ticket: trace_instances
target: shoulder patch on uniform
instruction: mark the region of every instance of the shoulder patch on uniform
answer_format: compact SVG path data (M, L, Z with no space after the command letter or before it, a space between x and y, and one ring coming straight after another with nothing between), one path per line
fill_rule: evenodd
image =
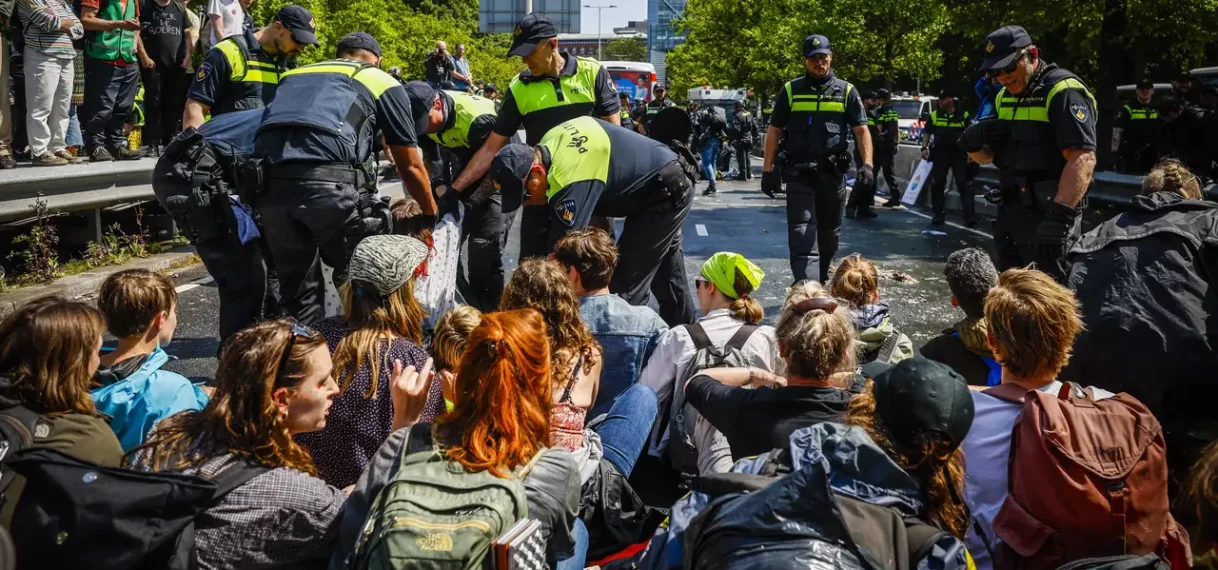
M561 221L568 226L573 226L575 222L575 214L576 202L572 199L564 199L556 202L554 205L555 212Z
M211 63L204 61L200 66L199 70L197 71L196 78L197 81L202 81L206 79L213 71Z
M1080 122L1084 122L1088 119L1087 109L1085 105L1079 103L1075 103L1070 106L1070 113Z

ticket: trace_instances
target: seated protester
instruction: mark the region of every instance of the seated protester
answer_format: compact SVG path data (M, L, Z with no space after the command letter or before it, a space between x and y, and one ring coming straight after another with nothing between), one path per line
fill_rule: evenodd
M695 282L697 300L703 316L695 323L714 347L723 348L743 329L749 336L739 347L748 367L767 372L781 373L783 367L773 327L760 324L764 317L763 308L750 296L761 284L765 272L741 255L729 252L718 252L704 263ZM652 388L659 395L660 415L653 427L649 445L650 455L663 458L669 450L670 422L679 406L683 405L685 384L695 371L689 369L699 351L689 325L672 328L661 337L659 344L640 375L639 384ZM686 431L696 438L697 473L721 472L731 467L731 452L726 438L703 421L705 430Z
M1200 453L1200 457L1193 466L1180 504L1192 506L1195 510L1198 521L1194 528L1197 534L1192 536L1193 544L1197 546L1193 560L1193 569L1218 570L1218 442L1210 444Z
M987 386L997 385L1001 377L1001 367L994 359L988 342L984 312L985 296L998 280L998 274L988 254L979 248L966 248L954 252L948 257L944 272L952 296L951 303L964 311L965 317L925 344L920 351L922 356L949 365L964 377L970 385Z
M100 313L86 304L49 296L28 302L0 321L0 415L19 420L34 434L46 434L34 438L33 446L53 449L106 467L116 467L121 464L123 451L114 433L96 409L88 390L98 368L104 323ZM25 479L18 474L10 483L0 503L0 527L10 528L14 511L25 485Z
M171 360L162 347L171 343L177 324L177 293L172 281L161 274L141 269L132 269L113 274L102 283L98 295L97 304L105 318L109 333L118 338L117 346L112 349L103 349L91 396L100 412L110 417L110 424L125 452L141 445L157 422L181 411L200 411L208 402L208 395L181 375L160 368Z
M964 478L963 455L958 448L973 421L973 405L963 379L944 364L912 357L882 373L851 401L843 423L821 423L794 431L785 446L735 463L731 474L717 474L693 482L695 491L674 505L669 527L658 530L638 568L680 568L682 558L691 562L689 567L746 570L791 567L791 560L799 560L799 567L830 568L876 568L874 560L890 560L890 568L972 569L971 560L962 541L970 516L960 497ZM743 483L757 491L720 500L695 528L689 522L706 509L711 499L743 481L733 474L763 475L773 479ZM756 526L742 533L741 523ZM869 557L868 564L859 559L860 554ZM907 532L893 532L894 525Z
M1218 296L1218 205L1203 198L1197 177L1176 160L1164 160L1143 179L1142 195L1133 198L1128 209L1083 235L1069 253L1070 272L1067 283L1082 305L1082 320L1087 324L1076 339L1071 359L1061 374L1062 379L1089 383L1114 392L1127 392L1145 404L1163 424L1173 481L1181 480L1203 446L1218 438L1218 417L1214 416L1212 402L1218 401L1218 385L1211 381L1218 366L1218 323L1215 319Z
M853 312L861 363L865 364L878 361L882 363L895 364L914 355L913 341L896 329L892 321L887 303L879 301L879 283L878 272L873 264L858 254L853 254L843 259L834 271L830 286L830 294L849 303Z
M553 399L550 372L551 361L545 321L534 309L485 314L471 335L456 377L454 409L439 419L433 430L426 424L396 431L376 453L365 474L361 476L343 509L338 543L331 560L331 568L344 568L359 539L378 495L397 474L408 442L417 437L432 438L447 458L472 472L488 471L496 477L507 478L517 469L537 459L523 479L530 517L541 522L547 542L547 563L552 566L559 560L570 560L582 566L584 559L572 556L575 540L572 533L576 520L579 497L578 472L569 451L547 448L550 415Z
M434 319L450 311L458 305L456 300L461 222L460 211L452 212L444 208L445 201L441 201L441 218L437 220L431 216L424 216L418 202L408 196L391 203L390 212L393 222L393 234L414 237L428 246L429 253L415 280L414 295L423 308L424 319L423 330L428 334L434 327Z
M600 228L568 232L557 244L553 258L565 269L579 299L581 316L604 353L604 367L601 375L600 390L590 413L591 418L607 412L615 397L638 382L639 375L658 343L660 336L668 329L667 325L651 307L632 305L610 292L609 286L618 258L617 248L612 238Z
M478 309L464 305L460 305L439 319L434 332L432 353L434 358L435 371L440 384L446 411L451 411L454 399L455 381L470 333L481 323L482 314Z
M428 356L422 346L422 324L424 313L414 295L415 272L427 257L426 245L413 238L395 235L378 235L365 238L354 249L348 270L348 280L340 289L344 311L342 317L331 317L319 322L318 328L331 348L336 380L341 392L334 400L324 429L295 435L294 440L311 454L319 478L340 489L352 485L379 447L389 436L394 413L389 384L393 363L398 360L404 366L422 367ZM433 383L422 421L431 421L445 411L439 383Z
M848 404L865 380L857 371L852 318L847 307L841 306L816 281L804 281L790 288L777 325L778 347L786 364L785 377L779 378L768 372L751 368L716 368L703 370L691 379L685 389L688 402L727 438L733 459L737 460L786 446L792 432L817 423L843 421ZM772 389L746 389L753 385Z

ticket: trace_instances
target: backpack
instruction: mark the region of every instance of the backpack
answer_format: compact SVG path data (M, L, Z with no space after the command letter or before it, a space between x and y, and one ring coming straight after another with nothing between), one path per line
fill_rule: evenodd
M1157 553L1173 562L1187 556L1187 534L1169 514L1165 440L1159 423L1145 405L1126 393L1098 401L1090 390L1067 382L1056 395L1003 383L983 393L1024 406L1012 432L1008 485L1010 491L993 522L993 530L1003 543L1001 550L992 554L997 569L1051 569L1086 558Z
M355 547L351 567L361 569L428 569L435 568L475 570L486 567L492 562L490 554L493 542L519 521L528 517L526 492L522 480L546 451L542 449L525 465L514 470L512 479L501 479L487 471L471 472L455 461L448 459L433 442L431 424L418 424L412 428L404 450L400 453L398 469L374 500L364 527Z
M1147 554L1141 556L1127 555L1084 559L1069 563L1056 570L1171 570L1172 566L1155 554Z
M13 456L18 452L32 446L35 432L38 428L39 414L19 405L0 409L0 506L4 505L7 499L7 491L17 473L9 468L5 460Z
M693 129L693 124L687 112L673 106L659 110L650 120L647 130L647 136L665 144L678 156L679 163L692 184L696 183L699 175L699 160L696 154L690 150L687 144Z
M698 450L694 447L692 439L697 413L686 401L684 390L686 382L702 370L725 367L745 367L750 364L742 352L744 346L759 325L743 324L733 335L723 347L715 347L701 325L694 323L683 326L694 343L696 352L690 362L684 367L674 383L674 393L667 418L671 418L667 454L670 465L684 473L698 473ZM662 424L658 431L661 437L665 428Z

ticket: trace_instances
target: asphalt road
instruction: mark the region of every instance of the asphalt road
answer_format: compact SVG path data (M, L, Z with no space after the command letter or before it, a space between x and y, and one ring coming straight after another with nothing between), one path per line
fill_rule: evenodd
M878 209L880 218L872 220L845 220L839 257L857 252L875 262L881 274L881 300L889 302L898 329L907 333L918 347L963 314L949 305L950 294L942 275L943 263L951 252L966 247L989 248L991 241L985 232L951 225L934 229L947 233L943 236L928 236L929 216L919 211ZM787 286L792 282L788 259L784 202L763 196L756 181L722 183L717 197L697 197L684 226L684 247L688 275L692 281L702 263L717 251L732 251L743 254L767 272L757 297L764 307L767 325L775 322ZM182 271L177 277L180 293L178 331L167 351L178 358L166 367L196 380L210 379L215 371L217 297L214 284L209 283L202 266ZM517 239L510 240L508 256L509 269L516 267Z

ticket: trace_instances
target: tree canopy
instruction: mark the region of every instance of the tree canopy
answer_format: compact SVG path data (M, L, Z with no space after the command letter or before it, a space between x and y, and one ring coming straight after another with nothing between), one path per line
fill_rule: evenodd
M646 40L636 37L629 37L627 38L615 38L605 43L602 48L605 61L623 61L648 62Z

